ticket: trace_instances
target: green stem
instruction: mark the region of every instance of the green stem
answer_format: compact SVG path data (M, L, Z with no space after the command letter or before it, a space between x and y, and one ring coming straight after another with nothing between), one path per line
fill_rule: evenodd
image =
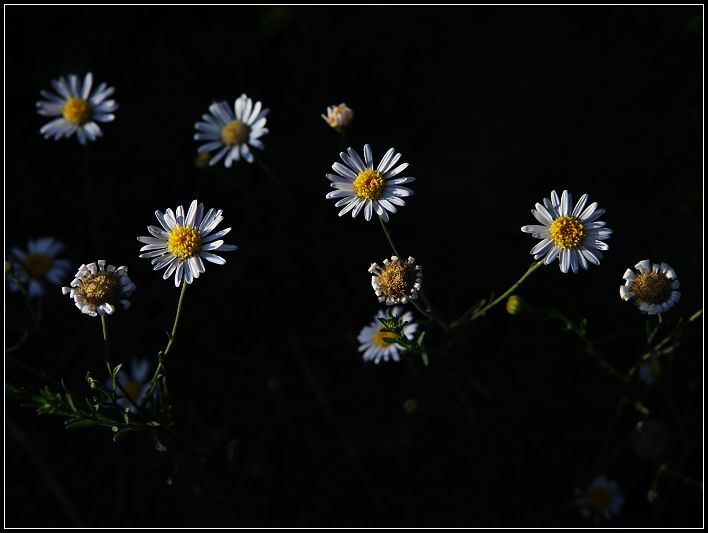
M109 346L107 329L106 318L104 313L100 314L103 334L104 347L105 355L105 359L109 369L109 372L112 372L112 363Z
M284 190L286 189L284 185L278 178L274 172L270 168L260 157L255 157L257 163L263 172L269 176L275 183L279 187Z
M584 343L586 352L594 358L609 374L623 382L628 382L628 378L606 359L599 350L595 347L595 343L588 337L582 327L578 327L573 321L561 312L556 310L549 311L544 311L550 318L554 318L559 320L565 324L566 328L576 334L580 340Z
M544 260L540 260L532 264L523 276L519 280L500 296L480 309L473 307L469 309L458 319L451 324L451 328L458 327L468 320L472 321L484 315L487 311L495 306L516 291L516 290L532 273L544 264Z
M160 371L165 369L165 365L168 354L174 342L175 337L182 309L183 301L187 285L186 277L184 277L182 283L180 295L178 302L176 314L171 333L167 344L164 350L160 351L158 354L158 365L152 378L150 386L146 394L147 397L151 394L157 382L158 376L160 375Z
M379 219L383 230L391 248L395 255L401 259L403 259L402 258L395 245L389 232L385 222L384 221L380 216Z

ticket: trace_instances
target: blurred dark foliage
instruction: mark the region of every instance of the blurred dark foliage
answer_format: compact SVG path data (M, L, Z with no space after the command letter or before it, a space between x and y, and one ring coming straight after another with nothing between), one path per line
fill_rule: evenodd
M64 430L61 418L41 417L6 400L6 526L167 526L206 525L309 526L582 526L572 492L601 472L618 481L626 500L616 526L701 526L702 492L667 475L661 482L657 503L646 498L659 464L668 463L688 477L702 479L702 326L689 330L658 386L622 386L589 357L575 337L536 317L509 317L502 307L447 339L430 326L431 365L425 369L416 358L399 364L365 365L357 351L356 335L378 309L366 269L390 254L379 223L337 216L324 175L338 156L341 138L319 118L327 106L344 101L356 111L349 144L371 143L376 159L394 145L411 165L415 194L390 224L399 247L425 267L425 290L440 313L450 321L478 299L506 289L529 266L534 241L518 229L534 221L528 211L553 189L588 194L608 211L603 218L615 231L601 266L576 275L562 275L556 265L536 273L519 291L533 305L559 308L575 319L588 318L589 335L601 340L610 361L627 371L642 349L645 318L617 297L623 270L644 258L670 263L679 273L684 298L665 318L673 322L702 306L702 7L383 7L6 7L6 248L49 234L67 244L66 256L77 265L100 258L128 266L137 288L131 309L109 320L116 358L154 357L173 318L178 291L138 258L137 239L154 220L153 212L197 199L224 211L232 242L240 246L223 267L213 265L187 292L184 315L168 371L179 431L208 451L202 461L185 461L177 468L140 433L115 444L106 430ZM82 186L83 151L76 140L46 141L37 132L45 120L34 112L39 92L58 76L89 71L116 88L117 118L89 148L100 241L92 244ZM280 189L257 165L196 169L193 124L214 100L233 100L244 92L271 108L263 158L285 185ZM100 321L81 315L56 288L45 298L42 328L15 355L84 391L85 372L103 372ZM642 401L668 436L658 454L635 453L633 428L646 417L631 408L617 410L624 397ZM6 381L37 389L42 383L7 362ZM22 302L11 293L6 299L7 321L21 320Z

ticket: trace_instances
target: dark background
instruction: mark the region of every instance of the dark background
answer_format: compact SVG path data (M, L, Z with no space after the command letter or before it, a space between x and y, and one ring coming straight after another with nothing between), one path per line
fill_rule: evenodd
M391 229L402 253L414 255L425 268L424 288L440 314L450 321L478 299L505 289L527 269L534 240L518 229L535 221L528 211L553 189L587 194L608 211L603 218L615 232L601 266L574 275L543 267L520 291L534 305L560 308L576 320L584 318L614 365L627 371L642 350L645 318L617 296L623 270L644 258L671 263L682 281L683 301L665 316L671 324L702 306L702 11L701 7L285 8L6 7L6 248L46 234L58 237L75 266L101 258L127 267L138 288L129 311L109 318L116 358L154 357L173 319L178 291L136 256L154 212L198 199L225 212L230 241L241 248L190 286L168 373L178 429L197 445L210 448L202 460L177 467L138 433L114 445L107 430L64 430L61 418L39 417L13 400L6 401L6 526L183 526L190 525L323 526L586 526L574 504L574 491L602 472L618 482L627 501L615 523L624 526L701 526L702 493L668 475L653 506L645 497L660 463L702 480L702 357L700 324L689 331L657 386L617 383L585 353L579 340L539 317L509 317L501 306L449 339L430 326L431 365L425 369L417 358L399 364L363 365L355 337L378 309L366 269L391 253L377 222L337 216L324 174L338 157L340 138L318 115L343 100L356 111L348 142L358 149L370 142L377 160L394 145L409 163L415 195L392 219ZM52 78L89 71L116 88L117 118L89 148L99 240L92 244L82 183L83 150L76 140L46 141L37 132L44 122L33 106ZM257 165L238 164L232 169L197 169L193 124L214 100L233 100L244 92L271 108L262 158L284 184L278 187ZM15 355L85 391L85 372L102 373L100 322L81 314L54 288L45 297L42 328ZM670 438L653 460L641 459L632 446L633 427L646 419L659 422ZM8 362L5 379L33 390L42 384ZM22 301L10 294L5 305L11 320L22 321ZM617 411L623 397L641 401L651 411L647 418L631 408ZM418 402L414 414L402 409L407 398Z

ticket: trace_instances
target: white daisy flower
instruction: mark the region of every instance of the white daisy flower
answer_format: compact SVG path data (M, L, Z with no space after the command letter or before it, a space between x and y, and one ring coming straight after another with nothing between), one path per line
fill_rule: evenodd
M225 165L228 169L234 161L238 161L242 158L251 163L255 160L248 145L263 150L265 144L259 139L269 131L265 126L269 109L263 109L260 101L255 103L243 93L235 102L233 109L225 101L213 103L209 108L209 114L202 115L203 121L194 124L197 132L194 136L195 141L208 141L198 148L198 152L217 152L209 161L209 165L215 165L225 156Z
M609 481L605 475L601 475L594 480L585 491L576 491L578 496L576 502L582 515L588 519L592 518L595 522L608 521L618 514L624 502L624 498L620 492L618 484L614 481Z
M97 122L112 122L115 117L113 113L118 107L116 101L106 99L113 94L114 88L102 83L93 89L93 75L89 71L81 84L77 75L71 74L67 78L61 77L51 82L57 94L42 90L41 95L46 99L37 102L37 111L41 116L58 117L43 126L39 131L47 139L51 137L55 140L76 134L80 143L85 144L86 140L93 141L102 135L102 131Z
M96 263L82 264L75 275L75 279L70 283L70 287L63 287L62 292L73 298L77 307L85 314L92 316L107 314L112 314L119 305L126 310L130 305L128 298L136 288L127 274L128 270L125 266L116 267L112 265L107 265L105 260L98 260Z
M321 117L333 128L340 128L348 126L353 118L354 112L344 102L336 106L327 106L327 115L322 114Z
M422 267L416 264L414 258L409 256L406 261L401 260L395 255L383 261L384 266L380 267L377 263L372 263L368 271L373 274L371 280L372 286L379 301L391 305L400 303L404 304L417 298L422 285Z
M225 264L226 260L212 252L223 252L236 250L238 246L225 244L221 238L231 231L231 227L212 233L223 219L222 210L210 209L204 216L204 205L193 200L186 215L183 206L178 206L175 212L168 208L164 214L157 210L155 215L161 226L147 226L152 236L137 237L139 241L145 244L141 249L141 258L151 258L155 270L166 268L163 279L167 279L174 273L175 286L179 287L184 276L188 285L206 270L202 258L216 264Z
M675 270L666 263L653 264L647 259L635 264L638 274L628 268L624 274L625 284L619 288L621 298L627 301L633 300L639 310L649 315L653 315L667 311L679 301L681 293L677 290L680 286Z
M335 207L345 206L339 213L340 217L350 211L354 218L363 210L366 221L371 220L374 212L385 221L389 220L388 212L397 213L396 206L403 206L406 202L401 198L413 195L413 191L401 185L415 181L414 177L396 177L408 167L408 162L395 166L403 155L390 148L374 170L372 149L367 143L364 147L364 161L352 147L348 148L347 153L341 152L340 156L344 163L335 162L332 167L336 174L326 174L332 188L336 189L325 196L329 199L340 199L335 203Z
M403 334L409 339L413 339L414 335L417 330L418 326L413 320L413 316L410 311L403 313L403 307L396 306L390 309L390 316L385 309L379 311L370 325L364 327L358 336L358 340L360 344L358 351L363 352L363 357L364 361L372 361L376 364L383 360L385 362L390 359L394 361L400 361L399 352L403 347L395 343L388 343L383 339L395 337L394 333L381 331L383 326L379 319L391 316L396 317L400 317L405 324L403 328Z
M532 234L533 237L542 240L530 250L536 260L545 256L545 265L549 264L558 258L561 272L567 273L570 268L576 274L579 268L588 269L588 263L599 265L602 255L601 250L608 250L608 245L601 241L611 238L612 230L605 227L607 223L596 220L606 211L598 208L597 201L586 207L588 195L584 193L573 209L571 195L565 189L560 198L554 190L551 194L551 199L544 198L543 205L537 203L531 213L543 225L528 225L521 228L523 232Z
M45 237L34 240L29 240L26 251L15 247L11 248L11 260L13 272L18 282L27 285L28 296L32 298L38 298L43 296L45 292L43 283L48 282L54 285L59 285L65 277L71 266L69 261L65 259L56 259L57 255L64 250L64 245L52 237ZM14 281L8 278L8 287L13 291L19 289Z
M132 412L136 412L132 402L133 402L139 406L142 404L150 385L149 378L150 363L146 358L132 359L130 363L130 372L125 372L123 366L116 377L117 384L118 382L123 390L117 387L116 390L118 394L127 394L132 401L125 397L121 397L116 401L120 406ZM107 388L112 389L112 378L108 378L105 383Z

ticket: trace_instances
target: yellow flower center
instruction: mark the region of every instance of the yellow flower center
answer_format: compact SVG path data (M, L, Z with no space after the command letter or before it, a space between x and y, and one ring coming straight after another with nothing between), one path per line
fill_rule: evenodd
M194 227L175 226L171 231L168 238L167 245L168 250L182 261L194 256L199 252L201 241L199 230Z
M384 266L381 273L378 277L379 286L384 296L389 299L398 300L409 296L415 283L415 272L414 267L407 262L397 260L390 262Z
M360 197L370 200L375 200L381 197L385 188L385 180L379 171L371 169L366 169L359 173L353 184L354 192Z
M84 279L79 290L87 303L96 306L107 303L115 306L120 299L121 295L120 284L117 277L114 273L103 271L98 271Z
M134 401L138 401L143 385L142 383L135 381L131 379L122 385L125 393L128 397Z
M243 143L248 138L249 128L244 123L238 120L232 120L223 127L221 131L221 138L223 143L227 146L232 146Z
M384 332L380 330L375 333L373 337L373 342L375 346L382 347L386 347L392 344L387 342L383 339L390 338L394 338L395 334L391 332Z
M639 273L635 278L634 283L632 288L639 303L660 304L669 300L671 295L671 280L655 271Z
M612 495L609 489L603 485L593 485L586 491L586 500L588 507L595 511L600 511L606 509L610 504L612 499Z
M63 109L63 117L70 123L78 126L83 124L91 118L92 111L89 102L81 98L73 97L67 100Z
M582 223L576 217L562 216L554 220L549 229L550 236L554 243L564 249L570 249L578 247L582 243L585 233Z
M30 253L24 258L23 264L26 271L34 278L42 278L50 269L52 264L52 260L48 255L41 253Z
M652 376L657 379L661 377L663 372L661 362L657 359L653 359L649 361L649 369Z

